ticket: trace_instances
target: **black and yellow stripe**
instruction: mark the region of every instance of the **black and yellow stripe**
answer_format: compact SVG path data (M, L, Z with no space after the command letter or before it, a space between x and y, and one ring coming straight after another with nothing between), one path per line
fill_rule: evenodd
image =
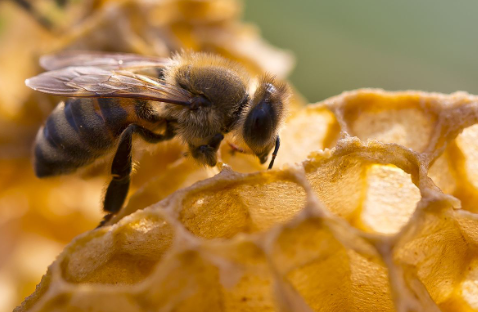
M60 103L51 114L44 125L39 131L37 135L34 152L35 160L35 171L37 176L44 177L58 175L73 172L78 168L89 164L99 157L103 155L114 147L120 135L128 125L138 119L137 110L144 110L143 106L148 104L144 101L109 98L73 98Z

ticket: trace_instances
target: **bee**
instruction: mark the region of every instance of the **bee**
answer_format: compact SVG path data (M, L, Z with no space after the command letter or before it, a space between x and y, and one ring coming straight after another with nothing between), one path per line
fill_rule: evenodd
M113 54L89 52L64 52L59 54L41 57L40 64L48 71L25 81L27 86L40 92L69 97L55 108L37 134L34 146L34 168L36 175L40 178L70 173L115 150L111 168L112 179L107 188L103 202L106 220L119 211L123 205L129 189L132 166L132 138L136 135L149 143L158 143L178 137L188 146L189 154L200 163L209 166L216 166L218 148L226 135L231 135L234 140L258 157L260 163L265 163L273 150L268 168L272 169L280 144L279 131L287 109L289 92L286 84L275 80L273 76L266 74L256 80L255 89L250 87L251 77L240 65L216 55L191 52L183 52L170 58L148 57L131 54Z

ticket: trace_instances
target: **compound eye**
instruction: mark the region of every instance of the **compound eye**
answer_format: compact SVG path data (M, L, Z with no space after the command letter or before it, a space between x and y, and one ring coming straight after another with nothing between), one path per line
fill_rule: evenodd
M248 114L244 124L243 135L246 142L254 151L263 150L261 149L267 148L273 137L276 130L277 122L275 119L276 115L274 109L269 101L261 101L258 105L254 106Z

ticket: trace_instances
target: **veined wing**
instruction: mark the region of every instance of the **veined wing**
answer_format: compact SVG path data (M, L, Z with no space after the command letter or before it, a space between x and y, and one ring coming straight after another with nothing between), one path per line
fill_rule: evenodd
M112 97L135 98L188 106L190 103L191 95L188 91L166 83L163 80L148 76L135 73L129 70L114 70L90 66L81 66L77 67L68 67L46 72L32 78L26 80L26 85L32 89L46 93L71 97Z

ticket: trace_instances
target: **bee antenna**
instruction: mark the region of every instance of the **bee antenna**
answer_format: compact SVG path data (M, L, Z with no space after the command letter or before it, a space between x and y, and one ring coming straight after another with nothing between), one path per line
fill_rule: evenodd
M278 135L276 138L275 147L271 157L271 160L268 167L268 170L272 169L276 157L280 146L280 138Z

